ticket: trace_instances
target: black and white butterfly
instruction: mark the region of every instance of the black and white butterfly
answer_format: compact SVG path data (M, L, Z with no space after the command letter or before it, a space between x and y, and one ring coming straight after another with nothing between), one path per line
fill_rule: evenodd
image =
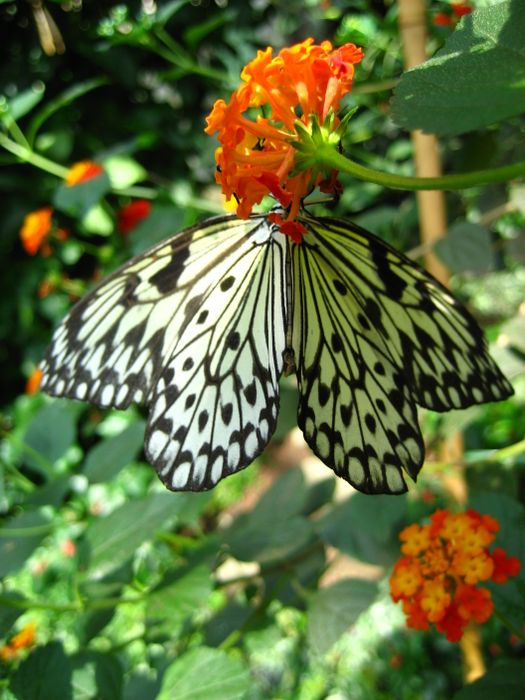
M475 321L443 286L407 258L356 225L331 218L299 218L308 232L297 246L262 214L243 221L229 216L212 219L177 234L122 266L79 302L56 331L42 365L42 389L50 394L89 401L102 407L127 408L133 401L150 407L144 451L168 489L197 491L212 488L220 479L249 465L265 448L275 428L279 409L279 380L283 372L296 371L299 394L298 423L310 447L322 461L359 490L369 493L400 493L407 490L404 471L415 479L425 457L415 404L438 411L509 397L513 390L488 353L486 341Z

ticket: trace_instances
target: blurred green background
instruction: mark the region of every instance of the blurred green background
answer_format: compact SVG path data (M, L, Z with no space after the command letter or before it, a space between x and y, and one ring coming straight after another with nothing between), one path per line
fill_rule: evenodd
M236 88L242 66L267 44L279 49L308 37L361 44L366 52L346 105L359 107L344 142L345 154L368 166L403 174L413 173L410 134L391 119L389 100L403 70L397 5L393 0L204 2L35 2L0 2L3 59L0 63L0 189L2 193L0 252L0 374L2 381L0 476L0 645L31 623L36 628L36 641L9 659L0 659L0 689L4 698L155 698L440 699L450 698L463 686L462 651L433 633L406 631L401 610L388 599L388 569L399 555L397 535L402 527L454 502L453 480L466 478L471 506L498 516L504 525L500 543L512 555L524 554L525 331L525 189L517 181L446 194L450 231L436 251L451 271L454 292L468 305L494 344L494 354L517 390L507 402L441 415L421 412L428 459L417 485L406 497L370 497L355 493L309 455L295 426L296 396L293 378L283 379L280 423L273 441L258 462L206 494L166 493L141 452L146 413L137 407L120 413L27 392L26 384L65 312L97 279L148 246L225 207L214 179L216 142L204 134L204 118L216 100ZM415 195L342 176L343 195L332 211L361 224L403 251L420 246ZM462 172L525 160L523 116L516 116L498 124L441 139L445 172ZM487 666L523 658L524 646L494 619L480 630L480 648ZM49 254L28 255L19 233L26 215L47 205L54 208ZM429 56L439 49L454 31L454 23L435 23L438 13L450 13L449 2L428 1ZM83 159L102 164L106 174L68 190L61 182L70 165ZM513 620L523 620L525 581L522 577L499 595L498 604ZM464 431L464 457L454 465L441 456L441 443L459 427ZM123 208L136 200L149 201L148 214L123 234L119 219Z

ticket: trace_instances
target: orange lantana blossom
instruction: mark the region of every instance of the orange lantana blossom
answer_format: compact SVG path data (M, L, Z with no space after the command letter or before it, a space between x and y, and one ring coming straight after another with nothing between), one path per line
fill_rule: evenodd
M52 251L50 243L51 240L62 242L67 239L68 233L65 229L55 228L52 217L53 215L53 207L47 206L31 212L25 216L19 233L22 245L26 252L30 255L35 255L39 250L44 257L51 255Z
M310 38L289 48L284 48L273 58L271 47L257 53L256 58L245 66L241 74L242 84L232 95L228 103L221 99L216 102L207 120L206 134L217 133L220 146L216 152L217 171L216 180L227 199L234 197L237 202L237 215L243 219L249 216L254 205L260 203L264 196L270 194L289 212L285 222L280 215L273 215L273 220L281 226L281 230L299 243L304 228L295 221L303 198L318 185L324 191L335 191L337 186L334 172L325 172L312 167L299 169L297 145L306 129L312 131L314 124L334 134L341 122L336 115L343 96L351 90L354 74L354 65L360 62L363 56L362 50L351 43L334 49L328 40L317 44Z
M17 658L21 651L34 645L36 636L36 628L33 623L29 623L24 626L20 632L13 636L7 644L0 646L0 660L7 662Z
M99 164L93 161L87 160L80 161L73 164L65 176L65 181L66 185L71 186L76 185L94 178L102 174L104 171L103 167Z
M414 524L404 529L400 534L402 558L397 561L390 579L391 596L395 602L402 601L408 627L427 631L430 622L452 642L459 641L467 624L471 621L482 623L490 618L494 608L490 591L477 585L484 580L504 584L509 577L519 574L520 563L517 558L507 556L503 549L497 548L491 553L488 548L493 541L499 528L499 521L488 515L482 515L473 510L455 514L445 510L438 510L430 517L430 524L422 526Z
M50 250L47 241L53 227L52 219L53 207L47 206L26 214L20 230L20 237L22 245L27 253L34 256L41 249L44 255L50 255Z

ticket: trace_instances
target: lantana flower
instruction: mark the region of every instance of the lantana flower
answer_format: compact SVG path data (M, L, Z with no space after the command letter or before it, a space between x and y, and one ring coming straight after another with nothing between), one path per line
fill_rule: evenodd
M15 634L7 644L0 646L0 660L7 662L17 658L21 651L34 645L36 636L36 626L32 623L28 623L16 634Z
M49 255L51 251L48 246L47 240L52 230L53 226L52 218L53 210L52 206L47 206L31 212L25 216L20 232L20 236L23 247L29 255L35 255L40 249L44 255Z
M42 370L37 367L32 372L29 376L26 383L25 390L26 395L32 395L38 392L39 390L42 377Z
M118 229L121 233L126 234L133 230L141 221L149 216L151 211L151 204L148 200L142 199L138 199L121 208L117 215L117 225Z
M64 229L55 227L52 217L53 215L53 207L47 206L31 212L25 216L19 233L22 245L26 252L30 255L35 255L39 250L44 257L48 257L53 252L50 243L53 240L61 242L65 241L68 236L68 232Z
M104 171L103 167L99 164L93 161L87 160L74 163L66 174L65 181L66 185L71 186L87 181L101 175Z
M430 624L434 624L439 632L444 633L449 641L459 641L469 621L483 623L491 617L494 608L490 590L477 584L490 580L496 583L503 583L520 572L520 561L515 557L509 557L502 548L497 548L491 553L488 547L493 541L499 528L499 521L488 515L482 515L473 510L455 514L445 510L438 510L431 516L429 524L422 526L415 524L406 527L400 534L402 556L395 565L390 580L390 593L395 602L402 601L404 611L407 616L407 625L413 629L427 630Z
M315 138L337 147L341 137L341 122L336 114L344 95L351 91L355 66L363 57L363 51L352 43L334 49L329 40L316 45L311 37L302 42L281 50L274 58L271 46L257 53L256 58L245 66L241 74L242 84L232 95L228 103L221 99L217 101L207 119L206 134L218 133L220 146L216 151L217 172L216 179L227 199L234 197L238 203L237 216L247 219L255 204L259 204L264 196L270 194L288 211L286 219L274 213L272 220L298 243L305 229L295 220L303 199L317 186L323 191L337 191L336 173L317 167L306 160L315 152Z

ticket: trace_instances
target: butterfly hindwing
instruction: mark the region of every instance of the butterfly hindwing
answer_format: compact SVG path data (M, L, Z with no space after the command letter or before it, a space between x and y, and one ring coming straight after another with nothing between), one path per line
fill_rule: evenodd
M265 447L274 429L278 410L278 385L285 342L286 303L281 294L285 265L285 239L275 237L263 216L243 222L227 216L184 231L124 265L79 302L57 330L42 365L43 375L42 388L50 394L88 400L101 406L126 407L133 401L151 406L146 439L146 453L169 488L199 490L213 486L221 477L247 466Z
M511 387L488 354L483 334L466 310L435 280L408 259L360 228L337 220L303 218L307 231L300 246L292 247L294 278L293 316L293 340L300 394L299 423L309 444L319 457L359 489L368 492L396 493L406 490L402 468L415 478L424 460L423 444L416 416L416 403L437 410L463 407L476 403L504 398L512 393Z

